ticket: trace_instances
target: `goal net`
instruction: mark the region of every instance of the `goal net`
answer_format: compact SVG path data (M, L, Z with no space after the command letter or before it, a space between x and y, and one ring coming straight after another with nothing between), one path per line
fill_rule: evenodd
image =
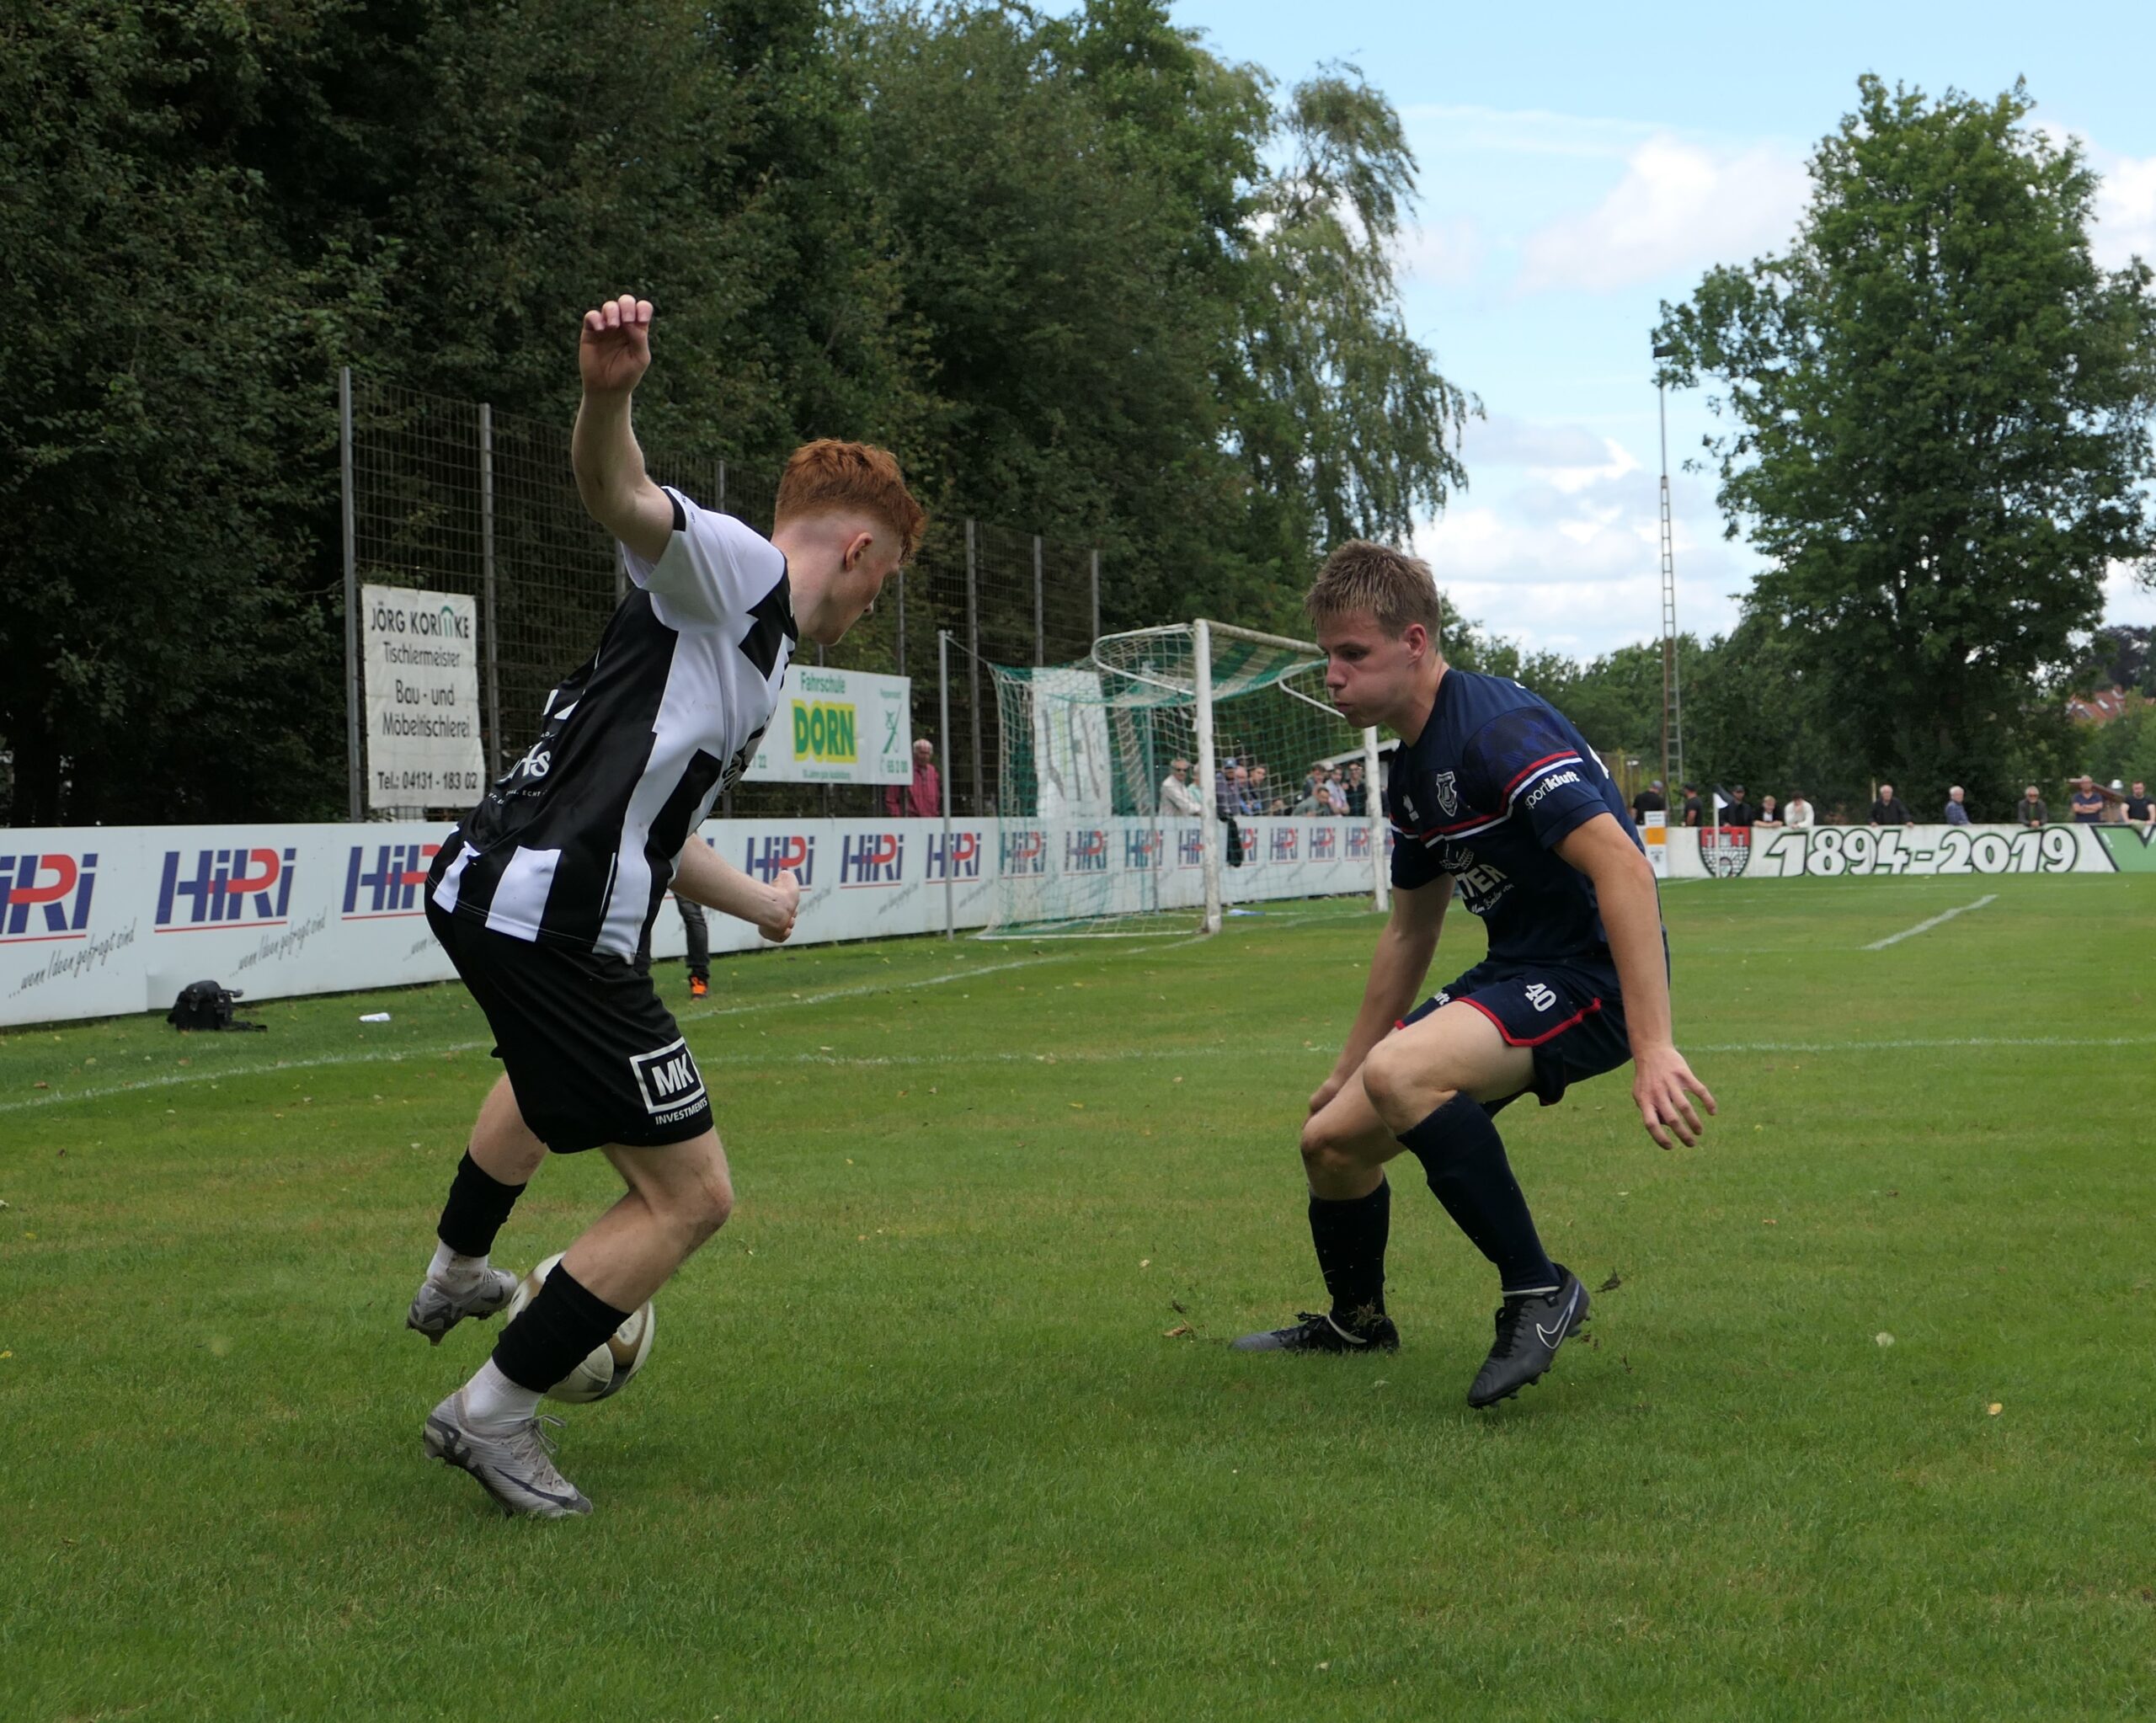
M1000 856L986 937L1123 936L1219 930L1224 918L1265 900L1359 893L1383 899L1385 869L1375 732L1353 728L1332 707L1323 686L1323 654L1315 644L1203 621L1102 637L1086 659L1050 667L990 666L998 701Z

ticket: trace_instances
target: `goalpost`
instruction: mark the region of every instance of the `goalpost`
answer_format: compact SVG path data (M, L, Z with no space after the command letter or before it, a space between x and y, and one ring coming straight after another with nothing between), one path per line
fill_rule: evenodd
M1085 659L1058 666L990 666L996 693L1001 744L997 803L1002 851L985 937L1122 937L1219 931L1225 916L1260 900L1357 893L1385 907L1387 867L1376 731L1351 727L1332 707L1322 687L1323 653L1313 643L1205 620L1103 636ZM1341 803L1359 801L1364 812L1352 815Z

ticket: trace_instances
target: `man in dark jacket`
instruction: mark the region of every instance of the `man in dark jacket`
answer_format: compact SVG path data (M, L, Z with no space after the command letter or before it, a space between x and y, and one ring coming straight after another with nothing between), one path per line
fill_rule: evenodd
M1733 787L1733 799L1723 810L1722 824L1727 826L1748 828L1753 824L1756 815L1744 786L1738 784Z
M2036 786L2032 784L2025 787L2024 797L2016 806L2014 817L2016 822L2030 828L2041 828L2049 822L2047 805L2041 797Z
M1875 826L1909 824L1910 817L1906 808L1896 795L1892 783L1881 783L1869 813L1869 823Z

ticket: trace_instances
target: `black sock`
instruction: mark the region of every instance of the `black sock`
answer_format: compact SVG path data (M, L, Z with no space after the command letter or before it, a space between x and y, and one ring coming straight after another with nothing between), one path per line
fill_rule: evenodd
M1390 1187L1383 1179L1374 1191L1360 1199L1331 1200L1311 1196L1309 1207L1310 1224L1318 1262L1331 1302L1331 1316L1346 1327L1362 1326L1384 1313L1384 1258L1389 1235Z
M1467 1096L1459 1093L1397 1139L1422 1162L1430 1187L1460 1228L1498 1270L1506 1293L1557 1285L1560 1278L1543 1249L1524 1198L1510 1169L1499 1134L1486 1108Z
M437 1228L438 1238L459 1256L483 1256L489 1254L495 1237L526 1187L501 1183L478 1166L467 1150L459 1163Z
M563 1264L555 1266L539 1293L504 1331L493 1352L493 1363L510 1381L541 1393L563 1380L585 1357L626 1320L627 1315L599 1299L571 1276Z

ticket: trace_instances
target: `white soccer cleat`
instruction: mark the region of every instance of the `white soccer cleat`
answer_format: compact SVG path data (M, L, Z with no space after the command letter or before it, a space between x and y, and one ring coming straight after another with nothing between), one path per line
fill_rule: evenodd
M422 1443L428 1456L469 1472L509 1515L553 1518L591 1513L593 1504L562 1475L551 1459L555 1443L539 1428L542 1422L559 1427L559 1419L532 1417L501 1429L478 1430L467 1422L464 1391L462 1388L440 1404L426 1419Z
M486 1320L506 1307L517 1287L517 1277L509 1271L489 1268L470 1288L459 1292L445 1288L430 1278L424 1280L408 1311L407 1327L425 1335L432 1344L438 1345L448 1331L466 1317Z

